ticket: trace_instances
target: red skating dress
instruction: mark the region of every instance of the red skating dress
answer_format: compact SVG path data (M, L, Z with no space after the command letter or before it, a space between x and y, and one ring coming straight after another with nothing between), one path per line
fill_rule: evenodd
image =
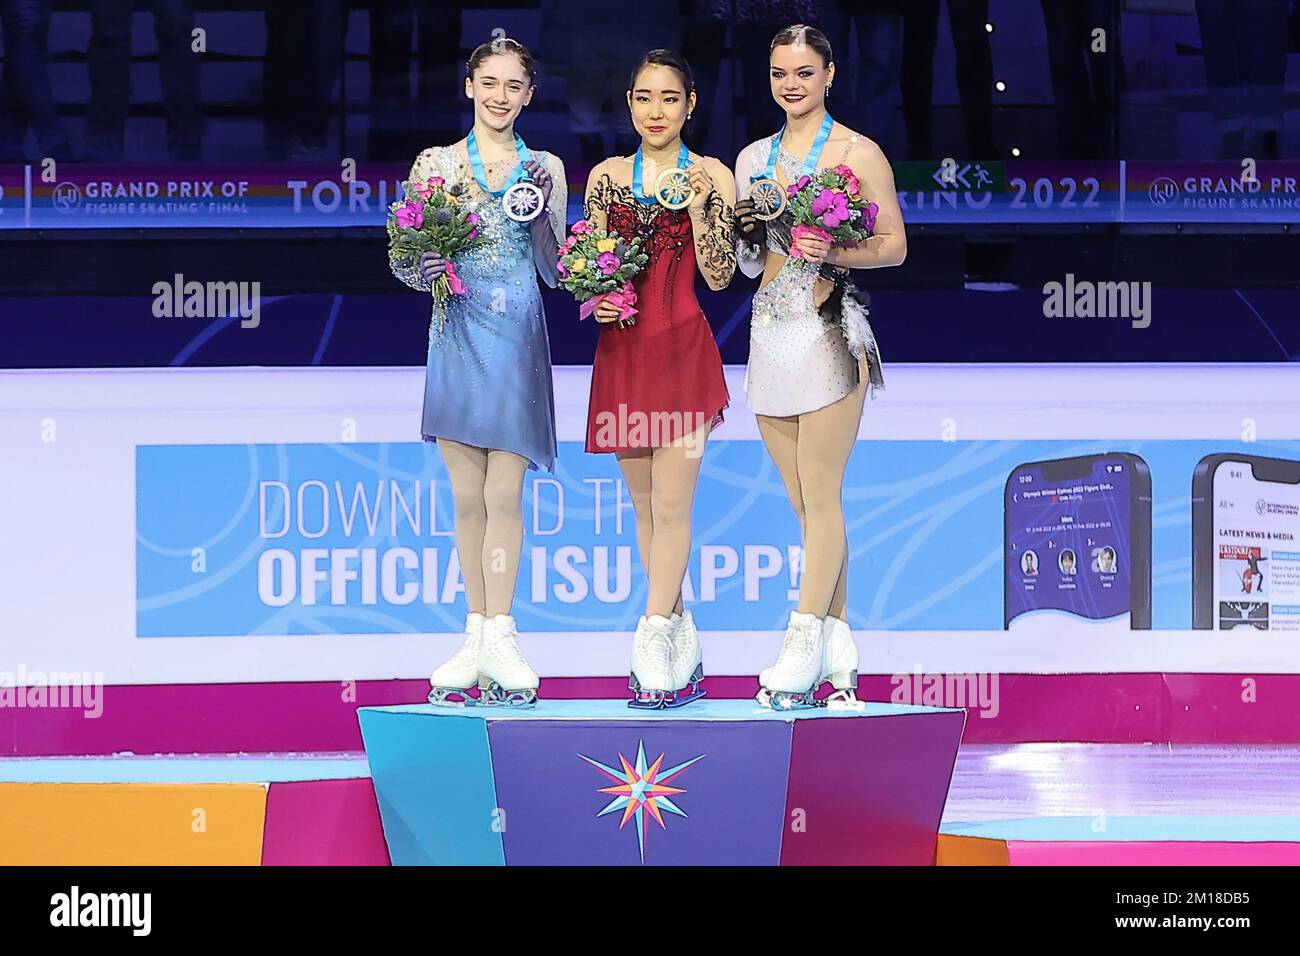
M712 331L695 295L697 265L689 211L638 204L627 189L627 201L613 200L607 206L608 231L625 239L640 237L650 258L646 269L633 280L637 296L635 324L621 329L616 322L602 323L593 366L586 447L587 452L621 452L667 445L705 423L720 424L729 400L720 354Z

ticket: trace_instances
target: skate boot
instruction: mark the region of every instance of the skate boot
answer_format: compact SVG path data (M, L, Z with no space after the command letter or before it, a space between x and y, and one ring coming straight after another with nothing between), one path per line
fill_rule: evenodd
M633 642L629 688L633 695L628 707L647 709L657 709L667 706L673 697L676 687L672 664L673 660L672 621L660 615L643 616L639 620Z
M538 677L523 656L517 642L516 622L513 616L501 614L485 621L478 665L480 693L480 703L513 706L534 706L537 700Z
M472 611L467 617L465 630L466 640L459 650L449 659L433 671L430 680L431 690L428 696L429 703L437 705L458 706L472 706L480 701L468 691L478 685L479 673L478 662L485 617Z
M681 615L673 614L672 644L673 648L672 663L674 695L672 701L665 706L680 707L706 695L701 685L703 679L702 650L692 613L688 610Z
M830 709L862 711L866 709L866 702L857 699L856 690L858 675L858 653L849 624L842 619L828 615L824 620L825 651L822 680L831 682L833 690L823 703Z
M775 665L760 675L761 687L755 699L762 705L784 710L817 706L814 695L821 682L825 660L825 641L823 621L814 615L793 611L791 615L780 654Z

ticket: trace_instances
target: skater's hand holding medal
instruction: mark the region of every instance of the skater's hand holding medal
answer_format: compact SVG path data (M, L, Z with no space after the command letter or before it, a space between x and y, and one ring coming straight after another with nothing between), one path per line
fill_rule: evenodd
M596 228L584 219L572 226L571 233L560 246L557 268L560 286L571 292L580 303L580 319L593 315L599 323L617 322L620 329L634 324L637 296L631 280L645 268L648 262L648 255L642 248L640 238L627 239Z
M734 208L735 230L738 236L744 241L752 245L763 246L766 241L766 222L758 214L758 210L752 198L746 198L737 201Z

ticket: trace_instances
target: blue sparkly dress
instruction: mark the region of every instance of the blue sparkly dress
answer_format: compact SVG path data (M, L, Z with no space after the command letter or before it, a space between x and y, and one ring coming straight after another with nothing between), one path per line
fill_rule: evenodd
M475 180L462 144L425 150L416 159L409 177L413 181L440 175L448 187L459 185L468 207L480 216L483 241L452 259L469 292L447 299L442 331L431 320L421 436L426 440L444 438L480 448L510 451L528 459L530 469L555 470L556 438L551 359L529 225L515 222L504 214L499 199L483 191ZM546 214L558 244L564 238L567 197L563 166L553 154L533 150L532 157L545 166L554 182ZM430 295L431 284L419 274L417 261L389 256L393 274L412 288ZM501 189L516 165L514 159L484 166L489 189ZM553 271L544 276L554 286Z

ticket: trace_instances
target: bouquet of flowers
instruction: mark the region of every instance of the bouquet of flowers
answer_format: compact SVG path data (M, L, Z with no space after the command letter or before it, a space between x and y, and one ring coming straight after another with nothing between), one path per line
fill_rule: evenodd
M862 196L859 180L848 166L839 165L833 168L818 171L815 175L805 175L787 188L789 206L794 224L790 232L793 240L803 236L815 236L836 245L851 245L873 235L878 207L876 203L869 202ZM793 246L789 255L796 258L802 257L798 247Z
M450 258L481 241L480 216L464 207L461 185L447 186L443 177L433 176L423 181L401 182L404 199L391 203L387 225L390 255L417 261L424 252L435 252L448 260L445 272L433 281L432 288L440 330L444 304L451 295L462 295L467 291Z
M581 220L576 223L560 248L558 267L560 285L572 293L580 303L580 319L592 314L600 302L607 301L619 308L618 328L633 325L637 298L631 280L647 266L648 254L642 250L640 238L625 239L595 228L587 221Z

